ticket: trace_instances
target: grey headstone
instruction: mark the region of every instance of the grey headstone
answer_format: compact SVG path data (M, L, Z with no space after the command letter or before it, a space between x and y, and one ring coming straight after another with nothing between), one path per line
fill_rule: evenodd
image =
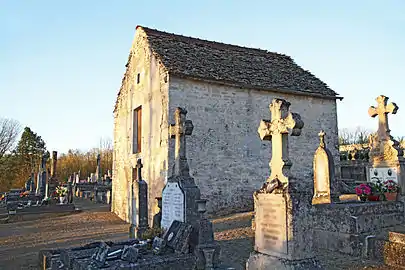
M91 258L93 262L96 266L100 267L104 266L108 254L110 250L110 245L109 247L106 243L102 242L100 245L100 247L98 247L96 251Z
M127 261L131 263L135 263L138 260L139 256L139 250L136 248L132 246L126 245L123 250L122 252L121 259L125 261Z
M192 230L192 226L188 224L181 222L177 221L173 221L172 225L170 227L165 233L163 237L164 241L165 241L167 246L171 248L177 253L188 253L190 248L189 241L190 241L190 237Z

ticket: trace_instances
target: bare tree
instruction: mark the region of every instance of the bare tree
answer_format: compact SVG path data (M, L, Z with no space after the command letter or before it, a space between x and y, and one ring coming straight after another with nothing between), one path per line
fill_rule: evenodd
M102 163L105 169L105 173L107 169L112 169L112 165L113 145L111 138L100 138L99 151L100 155L101 153ZM104 163L103 161L104 159Z
M358 127L354 130L344 129L339 130L339 144L343 145L352 144L363 144L368 143L368 139L372 132L362 127Z
M11 119L4 118L0 118L0 158L4 156L4 154L11 150L14 146L21 131L21 126L18 121Z

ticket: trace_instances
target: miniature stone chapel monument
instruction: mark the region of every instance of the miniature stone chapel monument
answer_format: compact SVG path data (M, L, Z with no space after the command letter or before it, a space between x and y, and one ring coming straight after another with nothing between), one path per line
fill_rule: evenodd
M395 103L391 103L387 104L388 97L381 95L376 98L377 103L377 107L371 106L368 111L369 115L374 118L374 117L378 116L378 129L376 133L371 135L369 145L370 143L370 166L367 172L368 181L374 182L378 180L383 181L392 180L400 185L400 194L405 196L405 162L402 149L400 149L399 142L394 139L390 134L390 131L388 123L388 113L396 114L398 107Z
M271 120L262 120L258 130L259 135L262 140L272 140L271 174L262 188L254 193L255 215L255 240L254 251L250 256L247 263L247 269L251 270L264 269L320 269L321 267L314 257L311 229L311 216L309 212L312 206L311 201L312 192L302 184L302 179L296 179L291 175L290 170L292 163L289 159L288 152L288 134L291 129L291 136L299 136L304 125L300 115L289 111L290 103L282 99L274 99L270 105Z
M334 196L332 201L331 195L331 181L333 181L335 177L335 170L332 153L330 151L326 146L325 137L326 134L322 129L319 134L320 140L320 144L315 153L313 162L314 166L314 195L312 199L312 204L324 204L331 203L338 200L339 196Z
M168 229L173 221L175 220L187 223L194 226L197 224L199 217L196 201L200 199L200 190L196 185L194 180L189 173L189 168L186 155L186 136L191 135L194 127L191 120L186 120L187 111L182 108L176 108L175 115L175 124L172 124L169 128L169 133L170 137L175 139L175 161L172 175L168 178L168 182L164 188L162 194L162 218L161 225L163 229Z

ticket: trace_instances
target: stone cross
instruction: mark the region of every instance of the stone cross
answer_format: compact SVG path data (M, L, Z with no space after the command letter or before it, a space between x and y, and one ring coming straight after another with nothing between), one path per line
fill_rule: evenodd
M186 116L187 112L185 109L178 107L175 112L175 124L171 124L169 128L169 133L171 138L175 138L175 167L172 175L183 176L189 176L189 169L186 156L186 135L191 135L194 127L191 120L186 120Z
M277 179L283 183L288 183L288 177L282 172L288 171L292 165L292 163L289 159L288 152L288 135L289 129L292 130L291 136L299 136L304 125L299 114L289 112L290 103L282 99L273 99L272 103L270 104L271 120L262 120L258 130L259 135L262 140L272 140L272 158L270 164L271 174L267 181L268 182Z
M146 182L142 178L141 170L143 166L140 158L139 160L138 158L136 166L137 174L137 179L133 179L132 186L132 216L133 220L130 229L130 236L133 236L137 238L141 238L143 233L149 228L148 221L148 186ZM133 177L135 176L133 173Z
M378 116L379 123L377 132L380 139L383 140L390 139L390 131L388 123L388 118L387 114L389 113L396 114L397 110L398 110L398 106L394 103L387 104L387 102L389 98L383 95L381 95L376 98L377 103L377 107L371 106L368 111L369 115L374 118L374 117Z
M325 134L324 130L321 130L318 135L320 140L320 144L319 146L323 148L325 148L325 138L326 132Z

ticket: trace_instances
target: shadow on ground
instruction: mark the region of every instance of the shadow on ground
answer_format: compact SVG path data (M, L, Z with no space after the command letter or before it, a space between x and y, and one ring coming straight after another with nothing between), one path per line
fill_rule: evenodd
M0 225L0 269L38 269L38 253L41 249L54 248L64 248L77 246L101 240L108 241L120 241L128 238L129 225L124 222L111 212L109 206L97 204L83 200L77 200L74 204L83 209L82 213L53 218L44 218L40 220L13 223ZM245 269L246 261L253 250L254 236L251 226L252 212L235 214L230 216L213 219L215 237L221 246L221 262L238 270ZM326 269L336 270L341 269L393 269L384 267L366 267L369 263L356 258L352 258L334 253L329 254L325 252L318 257Z

